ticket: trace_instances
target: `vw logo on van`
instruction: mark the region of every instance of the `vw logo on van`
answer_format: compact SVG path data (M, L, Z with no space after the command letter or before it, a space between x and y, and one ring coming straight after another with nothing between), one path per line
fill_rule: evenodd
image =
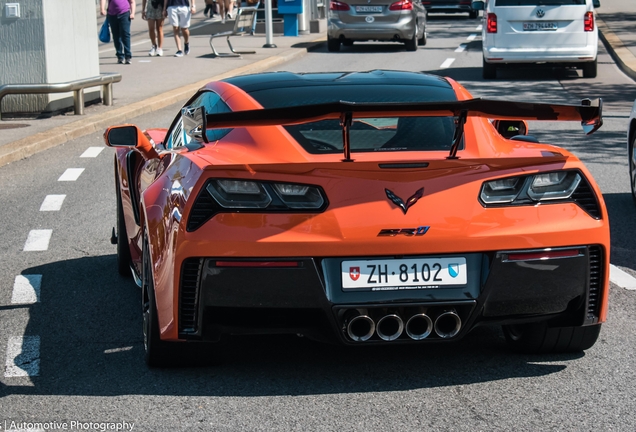
M536 16L539 18L543 18L545 14L545 11L542 9L538 9L536 13Z

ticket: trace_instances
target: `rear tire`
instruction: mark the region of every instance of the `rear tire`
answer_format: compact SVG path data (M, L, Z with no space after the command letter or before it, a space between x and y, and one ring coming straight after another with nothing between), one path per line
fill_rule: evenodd
M339 39L335 39L328 37L327 43L327 47L329 52L339 52L341 43Z
M597 340L601 329L601 324L588 326L570 327L557 327L551 328L544 322L533 323L503 326L504 335L509 346L513 351L530 354L579 352L591 348Z
M494 79L496 78L497 70L497 66L494 64L487 63L484 58L483 60L482 73L484 79Z
M405 41L404 43L406 51L412 52L417 50L417 29L416 29L413 35L412 39Z
M427 42L426 27L423 27L422 30L422 34L421 38L418 39L417 42L419 46L423 46L426 45Z
M118 272L121 276L130 277L131 275L131 257L126 228L122 202L121 193L119 186L119 181L116 182L117 210L117 223L116 227L117 245L117 256Z
M633 136L629 139L631 139L629 147L629 152L628 156L629 160L629 167L630 181L632 196L634 202L636 205L636 155L635 151L636 141L636 132L632 132Z
M596 78L597 76L597 59L596 59L592 62L584 63L582 69L584 78Z

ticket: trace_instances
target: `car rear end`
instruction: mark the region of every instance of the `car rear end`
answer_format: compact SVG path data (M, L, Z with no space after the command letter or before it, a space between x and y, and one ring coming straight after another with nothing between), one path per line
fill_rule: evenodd
M368 40L381 41L396 41L411 40L416 32L416 22L413 11L414 5L412 0L399 0L395 1L385 0L334 0L330 1L328 25L328 36L332 39L339 39L344 42L349 41L364 41Z
M497 65L515 64L546 63L581 67L586 63L596 63L598 43L598 34L591 0L491 0L487 5L483 18L484 22L482 33L484 63Z
M423 0L422 2L425 7L429 13L460 13L464 12L469 14L471 18L476 17L476 14L473 10L471 4L471 0Z

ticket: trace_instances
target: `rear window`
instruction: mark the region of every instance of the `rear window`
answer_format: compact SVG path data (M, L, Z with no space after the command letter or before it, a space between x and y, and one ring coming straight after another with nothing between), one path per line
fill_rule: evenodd
M583 5L587 4L585 0L495 0L495 6L537 6L560 5Z
M350 148L352 152L372 152L424 150L429 151L450 149L455 129L455 117L394 117L354 118L350 131ZM339 101L375 103L402 102L428 102L457 100L454 91L448 88L406 85L379 86L375 85L351 85L347 86L315 86L258 90L250 93L264 108L307 105ZM342 128L338 120L325 120L297 125L292 125L284 127L307 152L312 154L339 153L343 151Z

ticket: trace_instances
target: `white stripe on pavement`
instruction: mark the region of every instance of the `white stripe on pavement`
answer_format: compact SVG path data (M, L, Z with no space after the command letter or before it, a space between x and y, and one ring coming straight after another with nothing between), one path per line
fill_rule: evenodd
M84 168L68 168L58 179L58 181L76 181L82 173L84 170Z
M22 336L20 337L10 337L8 343L4 377L10 377L38 376L40 367L40 336Z
M466 49L467 45L465 44L461 44L457 47L459 48L456 48L455 52L462 52Z
M469 41L472 41L476 39L477 35L476 34L472 34L467 37L468 42Z
M610 264L610 281L615 284L625 289L630 290L636 290L636 278L635 278L629 274L612 264Z
M15 277L14 286L11 300L12 304L29 304L38 303L40 300L40 290L42 278L42 275L32 274L34 275L19 275Z
M90 147L79 157L84 158L93 158L98 156L104 148L105 147Z
M477 31L481 31L483 28L483 27L481 24L477 26L476 29Z
M66 195L47 195L44 200L40 207L40 211L59 211L61 208Z
M442 69L448 68L455 60L454 58L447 58L442 64L440 67Z
M23 250L26 251L46 251L48 248L50 239L52 235L52 229L45 229L43 230L31 230L25 243Z

